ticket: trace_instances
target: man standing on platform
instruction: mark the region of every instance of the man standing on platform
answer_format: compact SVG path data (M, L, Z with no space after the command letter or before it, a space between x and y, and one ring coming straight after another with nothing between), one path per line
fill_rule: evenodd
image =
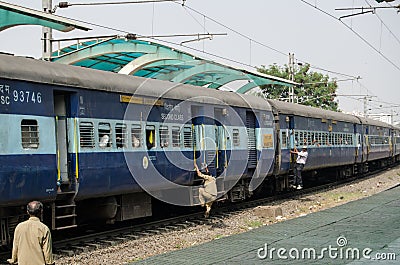
M10 264L27 265L43 265L54 264L52 252L52 244L51 233L48 227L40 221L43 211L43 204L38 201L33 201L27 204L27 212L30 217L28 220L18 224L15 230L14 235L12 258L7 260Z

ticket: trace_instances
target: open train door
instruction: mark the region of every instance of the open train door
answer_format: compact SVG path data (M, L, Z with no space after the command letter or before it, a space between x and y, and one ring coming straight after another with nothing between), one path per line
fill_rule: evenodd
M227 148L228 140L227 142L228 133L224 125L226 116L226 109L220 108L214 108L214 119L215 137L216 155L215 159L216 159L215 163L217 172L217 176L224 172L227 167L228 159L227 152Z
M72 127L69 122L69 118L71 118L71 94L63 91L54 91L54 110L55 120L56 140L57 162L57 182L58 188L56 201L52 205L52 230L59 230L67 228L76 227L76 217L75 210L76 206L74 200L77 190L77 181L71 169L74 161L77 163L77 149L74 156L67 151L77 148L77 135L76 120L74 120ZM73 139L70 139L70 135L74 135ZM75 168L75 172L79 169Z
M257 147L256 136L256 129L255 131L256 125L256 119L255 114L251 111L247 111L246 114L246 127L248 139L247 147L248 153L248 162L247 166L248 170L249 171L253 172L255 170L257 163L257 152L256 145ZM250 176L254 175L252 174L252 172Z
M60 188L62 183L64 185L69 185L70 181L68 169L68 141L67 114L67 105L66 101L68 98L68 96L57 92L55 92L54 97L54 108L56 132L56 137L57 159L57 184Z
M364 125L362 129L363 134L362 137L362 172L368 172L368 159L370 150L369 139L368 137L369 133L369 129L368 125Z

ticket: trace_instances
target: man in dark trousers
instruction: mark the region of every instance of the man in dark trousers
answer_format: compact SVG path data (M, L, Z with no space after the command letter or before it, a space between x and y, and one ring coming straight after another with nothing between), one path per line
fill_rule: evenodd
M290 152L294 154L297 154L296 164L294 168L294 188L298 189L302 189L303 187L303 185L301 173L306 163L308 157L307 146L303 146L302 151L299 152L295 146L293 151L291 150Z
M52 252L52 244L51 233L48 227L40 221L43 211L43 206L41 202L37 201L33 201L27 204L27 212L30 217L28 220L18 224L15 230L14 235L12 258L7 260L10 264L27 265L35 265L54 264Z

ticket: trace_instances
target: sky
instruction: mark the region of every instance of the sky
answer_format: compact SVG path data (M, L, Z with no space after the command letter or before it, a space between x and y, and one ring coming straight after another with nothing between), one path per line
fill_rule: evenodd
M246 69L253 69L262 65L268 66L275 63L281 66L288 63L288 53L294 53L296 62L307 63L313 65L312 71L320 72L338 80L338 99L340 109L347 112L364 112L363 97L367 97L368 114L379 113L393 114L395 120L400 121L400 89L397 78L400 74L400 15L395 8L376 9L374 14L370 13L339 19L338 17L360 12L351 10L341 11L334 9L357 7L387 7L400 5L400 0L389 3L378 3L374 0L279 0L275 1L255 0L187 0L184 6L172 2L97 6L72 6L67 9L57 9L54 14L91 23L86 25L94 29L88 32L72 31L68 33L55 32L53 38L69 38L121 34L128 32L135 33L143 36L160 35L210 33L226 33L226 36L214 36L212 40L191 42L181 46L180 42L192 39L191 37L162 39L176 44L164 43L204 58ZM0 51L22 56L41 57L41 28L37 26L18 26L0 32ZM6 2L40 10L42 0L2 0ZM69 0L70 3L89 3L110 2L110 0ZM53 0L53 6L61 2ZM354 77L360 77L357 82Z

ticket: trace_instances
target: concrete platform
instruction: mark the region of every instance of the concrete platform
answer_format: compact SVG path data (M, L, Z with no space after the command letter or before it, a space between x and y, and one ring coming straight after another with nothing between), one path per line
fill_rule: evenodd
M223 238L196 246L152 257L133 264L202 264L330 264L400 264L400 185L382 193L363 199L347 203L347 204L269 226L262 227L245 233Z

